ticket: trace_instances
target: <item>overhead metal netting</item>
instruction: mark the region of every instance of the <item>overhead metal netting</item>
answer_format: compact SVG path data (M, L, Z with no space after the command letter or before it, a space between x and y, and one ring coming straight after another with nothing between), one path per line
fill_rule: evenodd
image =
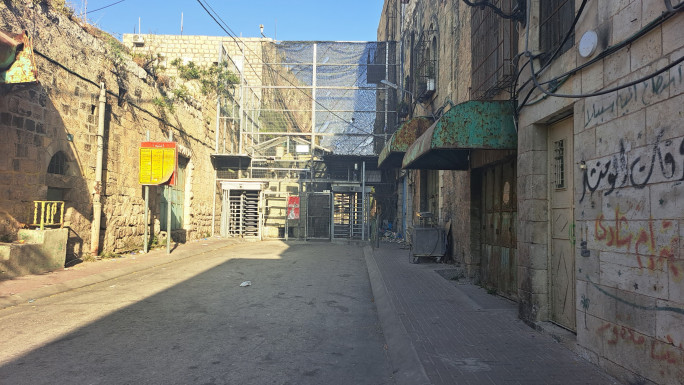
M340 155L377 155L396 125L396 90L380 80L396 84L395 48L393 42L271 42L262 40L248 51L242 50L242 57L237 60L231 55L232 64L240 74L242 84L227 109L237 113L237 117L241 117L233 129L240 138L240 152L250 154L256 160L265 156L285 156L290 153L294 158L305 153L315 157L317 152ZM278 151L272 147L282 147Z

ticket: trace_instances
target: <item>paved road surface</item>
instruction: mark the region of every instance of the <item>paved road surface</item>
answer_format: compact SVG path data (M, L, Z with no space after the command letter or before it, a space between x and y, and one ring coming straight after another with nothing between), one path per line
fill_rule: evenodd
M362 249L356 246L271 242L234 245L90 286L0 310L0 384L376 384L394 384L383 337L374 306ZM249 279L253 285L240 288L240 283Z

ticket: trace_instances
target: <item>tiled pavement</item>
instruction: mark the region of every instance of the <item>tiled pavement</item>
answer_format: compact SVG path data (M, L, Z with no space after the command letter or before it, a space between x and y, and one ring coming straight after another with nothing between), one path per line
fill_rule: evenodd
M432 262L409 264L408 251L395 244L384 243L378 248L365 247L366 257L376 302L392 359L402 361L404 366L418 366L412 369L406 368L409 378L398 372L397 383L467 384L617 384L615 380L600 369L556 342L551 336L539 333L517 318L517 305L511 301L489 294L481 287L445 279L435 271L446 267ZM411 358L408 349L414 349L417 360ZM398 315L393 323L391 313Z

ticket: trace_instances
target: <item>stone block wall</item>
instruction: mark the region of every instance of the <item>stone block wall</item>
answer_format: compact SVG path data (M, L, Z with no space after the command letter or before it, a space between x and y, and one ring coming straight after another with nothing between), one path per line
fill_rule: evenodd
M433 0L421 2L412 1L405 4L397 0L386 0L383 9L378 29L378 41L389 40L402 41L397 46L397 62L403 65L400 72L404 78L411 73L412 64L410 59L415 57L417 48L411 46L411 36L416 45L422 33L432 28L437 39L437 78L436 91L430 99L424 103L414 101L412 108L413 116L431 116L443 107L448 108L449 102L460 103L469 99L470 76L470 8L459 1L443 1ZM440 175L439 207L434 217L441 219L440 227L450 220L452 241L450 253L457 262L472 265L473 261L469 257L471 252L470 195L470 177L467 171L442 171ZM404 205L407 206L406 221L409 228L418 223L414 213L420 210L420 183L427 183L420 180L419 170L407 170L408 190L405 196L398 194L401 198L397 203L397 214L401 215ZM403 182L400 178L396 186L400 192L403 188ZM403 84L404 88L409 89L409 84ZM398 218L397 222L401 225L402 219ZM387 34L394 33L394 37ZM469 269L474 273L476 269Z
M90 26L81 26L62 13L45 5L13 1L0 4L1 29L15 33L26 28L34 40L39 83L19 86L4 86L0 91L0 150L9 155L0 161L0 210L9 222L27 222L33 200L46 200L48 188L60 190L67 205L65 223L70 229L68 254L70 258L82 257L90 252L90 232L97 146L99 84L103 82L107 91L106 101L102 195L103 211L99 250L118 252L142 248L144 188L138 184L138 148L148 132L152 141L167 141L170 132L181 147L181 155L189 158L184 232L183 237L189 239L204 236L211 231L213 188L206 188L215 177L209 156L213 149L215 112L211 102L188 105L178 101L173 110L161 108L153 102L162 95L160 85L144 70L136 65L120 43ZM63 175L47 174L47 167L52 157L60 151L66 155L66 171ZM151 187L151 230L158 231L160 187Z
M636 82L631 86L604 94L573 99L552 97L522 109L519 123L519 200L520 224L518 250L522 260L519 269L522 318L534 321L549 319L549 289L555 284L550 277L548 233L540 228L542 235L536 239L523 229L548 221L549 203L548 199L547 124L569 113L574 126L574 221L576 242L574 248L577 342L589 358L628 383L683 384L684 375L684 257L682 243L684 216L684 76L684 64L680 63L661 73ZM623 48L588 66L563 84L558 93L585 94L608 89L644 78L684 57L684 16L679 12ZM595 30L599 36L596 54L589 58L581 58L574 47L560 57L541 77L547 80L592 59L608 47L624 41L666 12L664 1L623 1L590 2L575 30L576 43L587 30Z

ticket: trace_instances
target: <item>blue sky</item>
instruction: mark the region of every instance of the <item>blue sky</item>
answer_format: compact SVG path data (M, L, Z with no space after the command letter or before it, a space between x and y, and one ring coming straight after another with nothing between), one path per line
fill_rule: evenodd
M264 24L264 34L268 37L280 40L302 40L375 41L383 0L201 0L209 5L238 36L249 37L260 36L259 25ZM183 13L183 35L204 35L221 36L226 35L196 0L125 0L117 4L117 0L87 0L88 12L113 4L108 8L93 12L88 14L88 20L102 29L119 37L123 33L133 33L138 24L138 17L141 17L141 32L157 34L180 34L181 26L181 13ZM69 3L80 15L84 0L68 0Z

